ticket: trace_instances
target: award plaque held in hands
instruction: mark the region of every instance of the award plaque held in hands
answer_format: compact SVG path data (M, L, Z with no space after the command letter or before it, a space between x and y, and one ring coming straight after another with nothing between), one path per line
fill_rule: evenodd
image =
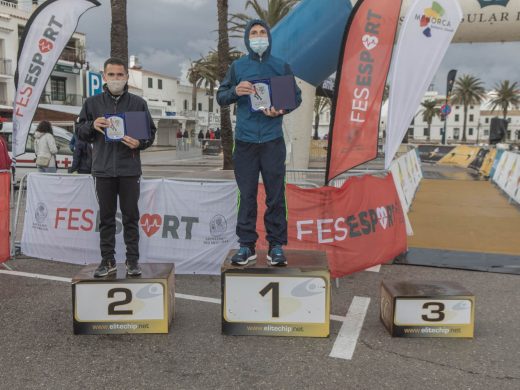
M262 79L260 80L255 80L251 81L254 90L253 94L249 95L250 103L250 110L253 112L261 111L265 109L268 109L272 106L271 102L270 79Z
M120 142L126 134L125 122L124 118L124 114L105 114L105 118L110 122L109 126L105 128L105 142Z

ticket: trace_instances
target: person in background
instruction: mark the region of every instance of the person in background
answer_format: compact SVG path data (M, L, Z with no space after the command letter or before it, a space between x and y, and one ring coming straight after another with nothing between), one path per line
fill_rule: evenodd
M202 129L201 129L198 134L198 136L199 146L202 147L203 145L204 134Z
M73 156L73 161L72 165L68 170L69 173L73 173L76 172L80 174L90 174L92 166L92 146L88 143L77 138L75 145Z
M35 145L36 164L40 172L53 173L57 173L56 156L58 150L53 133L52 124L48 121L41 121L38 126L35 132Z
M177 145L176 149L177 151L181 151L183 148L183 139L182 132L182 128L183 127L179 128L176 134Z
M210 139L210 130L208 129L205 134L205 139L208 140Z
M184 150L187 151L189 150L189 134L187 129L185 128L184 132L183 133L183 138Z

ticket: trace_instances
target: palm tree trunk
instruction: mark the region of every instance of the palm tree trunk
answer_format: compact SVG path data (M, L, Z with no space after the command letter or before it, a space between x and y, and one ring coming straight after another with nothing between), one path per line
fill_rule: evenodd
M193 83L192 86L192 111L197 111L197 87L196 83Z
M320 116L318 113L315 113L315 117L314 122L315 120L314 130L314 134L313 138L314 140L318 140L319 138L318 130L319 126Z
M466 135L467 117L468 106L466 103L464 106L464 116L463 127L463 131L462 140L460 141L466 142Z
M431 139L431 122L429 122L428 125L428 130L427 141L430 141Z
M128 40L127 17L127 0L111 0L111 13L112 17L111 30L111 57L115 57L120 59L128 65Z
M210 82L209 89L209 99L208 104L209 108L209 112L213 112L214 107L214 92L215 86L214 82Z
M230 64L229 52L228 19L228 0L217 0L218 26L218 77L219 81L223 81ZM229 106L223 106L221 109L221 137L224 157L223 162L223 170L229 170L233 169L232 153L233 139L231 119Z

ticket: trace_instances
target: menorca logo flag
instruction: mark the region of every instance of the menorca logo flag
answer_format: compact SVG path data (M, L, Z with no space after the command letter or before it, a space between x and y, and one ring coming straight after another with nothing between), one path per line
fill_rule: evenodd
M35 10L27 23L19 44L17 63L17 69L15 75L15 98L13 106L13 155L18 156L24 153L28 132L42 92L51 73L61 53L77 27L80 16L89 9L101 5L97 0L48 0Z
M354 167L377 157L379 122L384 90L391 59L401 6L401 0L359 0L353 10L346 28L338 67L330 128L326 179L327 183L336 176Z
M502 6L506 7L508 5L509 1L510 0L478 0L482 8L489 6L495 5Z

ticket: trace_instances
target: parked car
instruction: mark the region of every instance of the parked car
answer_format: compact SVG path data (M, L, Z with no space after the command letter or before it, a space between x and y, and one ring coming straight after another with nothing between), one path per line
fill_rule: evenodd
M53 131L58 151L56 158L58 173L67 173L68 169L72 164L72 152L69 147L69 143L72 137L72 133L63 128L53 125ZM36 157L34 150L34 133L38 123L32 123L29 135L27 139L25 153L16 158L16 175L15 179L18 183L24 175L30 172L37 172L37 169L35 161ZM9 154L12 159L12 122L5 122L0 132L7 140Z

